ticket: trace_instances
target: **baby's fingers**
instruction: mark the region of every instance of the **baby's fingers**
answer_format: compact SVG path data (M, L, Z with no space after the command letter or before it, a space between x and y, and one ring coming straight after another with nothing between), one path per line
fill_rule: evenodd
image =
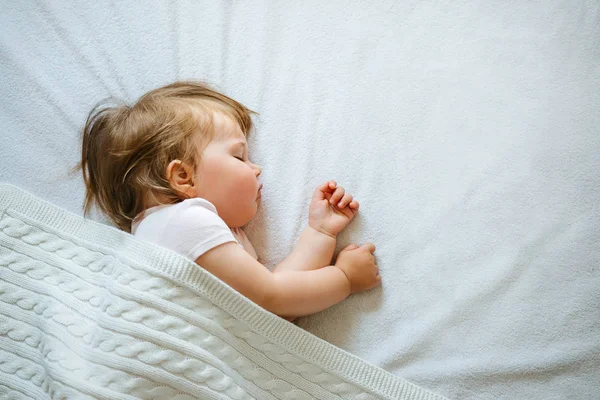
M345 193L344 188L340 186L338 186L333 194L330 199L330 203L333 204L334 204L338 203Z
M347 193L342 197L342 198L337 205L339 208L343 208L345 207L353 200L353 196L351 194Z
M313 194L313 200L321 200L325 199L329 196L332 191L334 191L337 186L336 182L332 180L330 180L325 182L316 188Z
M337 186L337 183L333 180L329 180L320 185L318 189L320 190L329 192L334 190Z
M375 280L375 283L373 287L376 287L381 285L382 281L381 277L378 272Z
M360 246L361 248L365 248L366 249L372 254L374 253L376 249L375 245L369 242L367 242Z
M372 271L373 275L372 276L372 281L370 287L370 289L374 288L381 285L381 276L379 273L379 267L376 265L374 265Z
M348 251L353 250L359 248L359 246L358 245L353 243L354 244L350 244L343 248L341 251Z

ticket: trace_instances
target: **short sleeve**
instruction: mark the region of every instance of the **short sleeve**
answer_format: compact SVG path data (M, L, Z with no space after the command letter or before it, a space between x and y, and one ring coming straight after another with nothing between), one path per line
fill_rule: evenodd
M209 209L211 207L215 208L210 203L196 199L197 201L182 202L179 210L172 215L165 233L171 237L165 241L171 242L174 250L192 260L196 260L201 255L215 247L224 243L231 242L237 242L229 228L216 212Z
M172 250L194 261L201 255L215 247L224 243L237 241L228 226L218 215L215 206L206 200L198 198L193 198L151 213L141 221L137 227L135 235Z

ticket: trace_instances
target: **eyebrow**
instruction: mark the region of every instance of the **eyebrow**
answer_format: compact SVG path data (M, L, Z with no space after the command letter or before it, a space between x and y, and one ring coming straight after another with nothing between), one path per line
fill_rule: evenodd
M233 146L239 146L241 145L243 147L247 147L247 143L244 141L240 141L236 142Z

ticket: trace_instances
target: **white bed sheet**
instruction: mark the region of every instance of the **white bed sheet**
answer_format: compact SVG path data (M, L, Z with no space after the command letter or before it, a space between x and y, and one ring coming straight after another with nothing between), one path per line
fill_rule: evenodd
M130 102L148 90L180 78L204 79L261 114L251 144L252 157L263 167L263 208L246 230L266 265L273 266L289 252L307 221L307 206L313 188L326 179L334 178L361 202L360 215L340 237L338 249L351 242L373 241L383 280L383 288L354 296L336 307L298 322L305 329L408 380L452 399L588 399L600 397L600 5L599 1L476 2L358 1L299 2L89 1L70 2L4 0L0 17L0 128L2 133L0 181L12 183L78 214L84 194L80 176L67 173L79 160L79 131L91 106L111 94Z

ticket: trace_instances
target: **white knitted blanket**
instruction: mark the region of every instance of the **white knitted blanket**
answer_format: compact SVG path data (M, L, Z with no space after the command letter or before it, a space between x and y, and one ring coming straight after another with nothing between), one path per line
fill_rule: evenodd
M0 185L0 398L192 399L412 399L433 400L442 398L403 380L320 339L257 306L195 264L173 252L140 241L128 234L70 213L11 185Z

